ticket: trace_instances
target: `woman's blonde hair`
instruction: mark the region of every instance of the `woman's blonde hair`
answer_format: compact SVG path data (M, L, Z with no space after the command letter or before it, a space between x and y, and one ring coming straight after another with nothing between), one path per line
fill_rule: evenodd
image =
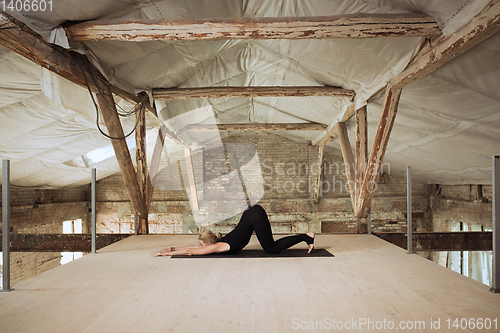
M218 233L214 233L209 230L205 230L200 234L198 239L203 241L206 245L214 244L221 238L221 234L217 232Z

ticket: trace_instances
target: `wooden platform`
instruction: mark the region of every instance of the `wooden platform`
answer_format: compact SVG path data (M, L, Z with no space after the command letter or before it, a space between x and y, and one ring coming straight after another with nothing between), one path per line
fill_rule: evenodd
M15 285L13 291L0 293L0 332L270 332L310 331L341 323L355 329L339 331L374 331L367 325L382 325L385 319L387 326L392 321L397 329L401 321L416 328L412 332L444 331L455 332L456 328L447 329L447 319L464 318L500 320L500 294L491 294L487 286L451 271L416 255L410 255L396 246L370 235L317 235L316 246L328 248L336 257L316 258L218 258L202 260L155 258L151 256L158 248L196 242L195 235L170 236L151 235L131 237L102 249L98 254L87 256ZM431 331L431 321L439 320L442 327ZM251 248L257 248L256 240L252 238Z

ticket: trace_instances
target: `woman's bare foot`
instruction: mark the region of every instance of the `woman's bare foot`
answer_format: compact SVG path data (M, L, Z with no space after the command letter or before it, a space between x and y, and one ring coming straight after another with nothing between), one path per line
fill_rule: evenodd
M311 253L314 248L314 240L313 243L309 244L308 245L308 253ZM315 237L315 233L313 232L309 232L305 234L312 238L313 238L313 241Z

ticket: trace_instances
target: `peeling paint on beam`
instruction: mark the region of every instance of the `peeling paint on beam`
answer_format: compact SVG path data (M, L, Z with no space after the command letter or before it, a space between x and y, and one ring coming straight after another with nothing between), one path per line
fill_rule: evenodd
M412 233L412 248L416 251L492 251L492 232L421 232L419 233ZM377 236L402 248L407 249L407 244L406 233L373 233Z
M11 251L16 252L91 252L91 234L11 234L10 239L10 243ZM131 234L96 234L96 248L99 249L131 236Z
M155 99L192 99L205 98L209 99L227 97L240 98L263 97L303 97L312 96L335 97L354 97L355 91L344 89L338 87L318 86L305 86L299 87L295 86L277 87L273 87L209 87L187 88L177 88L157 89L153 90L153 95Z
M258 39L294 39L347 38L364 38L404 36L413 37L433 37L442 34L433 18L429 15L422 13L394 14L359 14L312 17L292 17L278 18L274 17L260 18L251 18L196 20L140 20L118 21L91 21L67 25L65 28L69 41L78 41L121 40L121 41L196 40Z
M249 123L245 124L212 124L208 125L200 124L195 124L186 126L183 130L192 132L205 131L257 131L255 130L264 131L300 131L304 130L311 131L319 131L326 130L327 126L323 124L309 123Z

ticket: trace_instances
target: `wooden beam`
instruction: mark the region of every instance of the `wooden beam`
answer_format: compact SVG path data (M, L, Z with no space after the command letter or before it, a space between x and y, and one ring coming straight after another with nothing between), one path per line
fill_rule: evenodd
M10 250L16 252L91 252L91 247L92 235L88 234L15 234L11 233ZM131 234L96 234L96 248L99 249L131 236Z
M323 167L324 151L325 145L321 145L319 146L318 155L317 170L315 182L314 201L315 204L318 204L321 198L322 186Z
M355 191L356 203L358 204L362 183L365 176L368 156L367 124L367 110L366 106L364 106L356 111L356 129L355 164L356 162L355 171ZM357 206L353 208L356 213L357 210Z
M373 195L379 175L380 169L395 119L398 105L401 93L401 89L387 89L381 115L367 165L366 173L361 188L356 213L357 217L367 217L370 208Z
M430 48L426 48L423 53L419 54L412 63L402 72L390 81L388 87L393 88L401 89L407 86L413 82L429 74L459 55L488 38L498 31L500 31L500 2L493 1L488 6L467 25L455 33L448 37L442 37L432 43L434 46Z
M412 249L415 251L492 251L492 232L421 232L415 233L412 233ZM401 233L395 232L393 233L373 233L377 236L402 248L407 249L407 242L406 233Z
M310 96L333 97L354 97L355 91L344 89L338 87L320 86L303 86L299 87L293 86L284 86L280 87L272 86L267 87L209 87L185 88L153 89L153 95L156 100L167 99L190 99L205 98L209 99L225 97L243 98L260 97L306 97Z
M244 124L195 124L186 126L183 130L196 132L199 131L254 131L258 130L261 131L305 131L303 130L311 131L326 130L327 126L323 124L313 123L248 123Z
M355 185L355 167L353 155L351 146L349 141L346 124L340 121L337 125L338 127L339 139L342 153L344 162L349 189L353 210L356 206Z
M113 98L110 87L107 85L102 88L104 94L98 94L97 96L100 109L110 136L114 138L122 138L120 139L112 139L111 142L114 149L116 158L120 167L124 182L128 192L132 206L134 211L138 213L140 218L147 218L148 212L146 208L145 202L139 186L130 154L121 124L120 120L113 102Z
M188 178L189 183L190 193L192 204L192 210L197 212L199 208L197 194L196 190L196 186L194 174L194 170L192 161L191 150L189 147L184 147L184 151L186 163Z
M406 37L428 37L442 34L431 16L423 13L393 14L358 14L312 17L265 17L259 18L184 20L159 20L91 21L68 25L65 28L69 41L87 41L110 40L128 41L177 40L216 40L239 39L284 39L341 38Z
M138 216L138 234L149 234L148 221L149 210L147 202L148 200L148 184L149 176L147 168L146 153L146 121L145 112L136 112L136 123L137 123L135 132L136 150L136 174L139 190L145 203L146 211L146 215Z

